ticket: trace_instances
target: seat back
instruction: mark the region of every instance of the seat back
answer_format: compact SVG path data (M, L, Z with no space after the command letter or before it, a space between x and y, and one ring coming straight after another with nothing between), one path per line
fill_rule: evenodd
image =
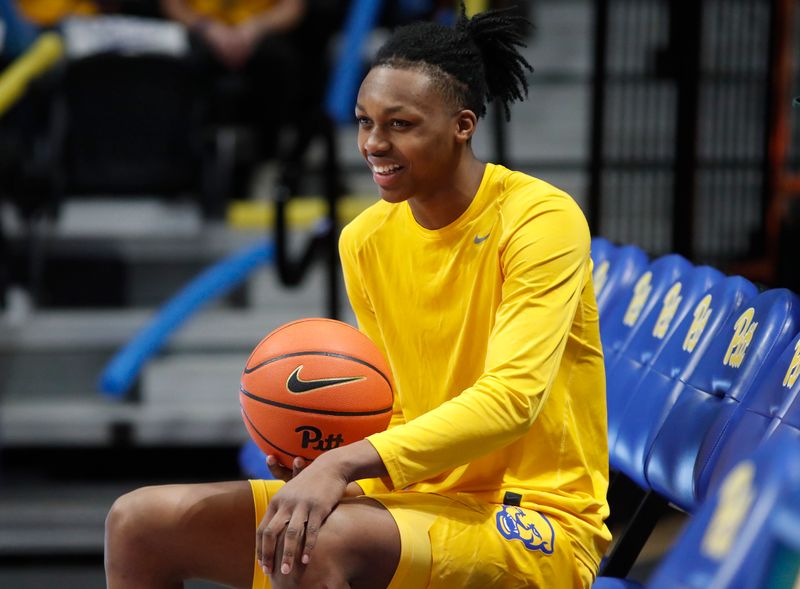
M779 422L800 392L800 334L788 344L779 358L754 383L752 393L736 407L727 425L726 444L712 446L713 440L705 440L699 455L706 456L706 467L700 469L697 475L699 497L705 496L709 490L714 488L734 464L738 462L775 430L774 426L770 428L772 422ZM712 426L712 432L722 426Z
M681 320L677 327L653 360L650 368L629 394L629 400L621 415L617 419L615 438L609 437L610 462L613 469L621 471L643 488L648 488L644 467L649 448L661 427L685 380L689 378L700 362L721 326L733 315L738 314L744 304L757 296L757 289L751 282L741 277L727 277L707 292Z
M604 260L599 258L599 264L596 260L593 276L595 287L595 292L601 324L604 316L617 300L620 292L626 291L642 273L648 264L647 255L640 249L635 246L629 245L617 248L609 252L609 257Z
M653 442L646 460L646 478L652 489L686 511L694 510L699 499L696 474L706 468L712 468L708 461L713 457L707 452L700 456L701 447L710 448L725 442L726 426L734 409L751 393L759 375L774 363L800 327L800 300L787 289L774 289L761 294L749 303L743 312L731 318L723 325L698 366L677 393L675 402Z
M782 497L778 505L771 514L764 534L748 554L748 572L741 589L752 589L797 587L800 580L800 489Z
M657 305L671 285L691 269L692 265L682 256L671 254L657 259L627 288L618 290L614 295L616 301L613 307L607 310L600 322L600 330L606 368L612 365L647 317Z
M648 583L648 589L725 589L765 587L761 584L754 584L753 559L763 548L765 538L773 521L772 513L800 490L800 440L776 438L758 449L755 453L735 466L692 518Z
M782 411L780 411L767 428L766 437L769 438L781 431L785 432L789 435L795 437L800 438L800 395L797 390L800 379L797 374L800 372L800 350L796 346L792 361L786 373L782 385L791 387L792 391L788 394L792 399Z
M616 252L617 248L609 241L602 237L593 237L591 240L591 246L590 253L593 264L593 281L596 298L601 293L607 281L610 265L610 261Z
M685 315L692 309L706 292L724 277L721 272L707 266L692 269L669 286L650 314L642 320L642 324L633 336L629 344L619 355L616 361L607 368L607 379L608 437L610 446L616 438L619 423L638 382L645 376L653 360L672 334Z

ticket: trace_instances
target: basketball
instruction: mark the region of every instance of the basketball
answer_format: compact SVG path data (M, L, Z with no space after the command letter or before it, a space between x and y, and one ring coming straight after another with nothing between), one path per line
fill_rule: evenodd
M241 413L248 433L264 453L275 455L281 464L290 468L294 458L298 456L310 461L324 452L362 439L387 427L392 413L393 387L388 365L381 352L367 336L348 324L324 318L309 318L288 323L272 331L254 348L241 375L240 398Z

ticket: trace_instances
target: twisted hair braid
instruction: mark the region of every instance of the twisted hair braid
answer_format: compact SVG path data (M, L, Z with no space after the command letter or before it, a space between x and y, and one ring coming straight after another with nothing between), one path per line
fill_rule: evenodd
M506 120L510 120L510 104L527 98L528 88L526 73L534 70L518 49L525 47L523 30L531 25L527 20L506 10L488 11L468 18L462 6L462 11L453 28L430 22L416 23L399 28L378 52L373 66L420 70L429 74L445 97L463 108L471 109L479 118L486 114L486 102L496 100L503 106Z

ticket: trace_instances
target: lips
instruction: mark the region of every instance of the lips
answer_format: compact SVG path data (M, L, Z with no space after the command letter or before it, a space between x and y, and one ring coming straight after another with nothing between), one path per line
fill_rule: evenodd
M389 164L381 165L370 163L373 174L373 181L382 188L389 188L397 182L400 175L404 169L404 167L398 164Z

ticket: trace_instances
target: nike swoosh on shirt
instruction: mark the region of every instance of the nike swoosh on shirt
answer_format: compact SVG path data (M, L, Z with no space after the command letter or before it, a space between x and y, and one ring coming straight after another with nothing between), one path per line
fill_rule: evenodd
M481 237L481 236L476 235L474 239L474 244L479 244L486 240L490 235L492 233L490 232L485 235Z
M292 372L287 380L286 385L287 390L292 393L299 394L304 393L323 388L341 385L352 382L363 380L367 377L362 376L352 377L340 377L306 380L300 379L300 372L304 366L300 365Z

